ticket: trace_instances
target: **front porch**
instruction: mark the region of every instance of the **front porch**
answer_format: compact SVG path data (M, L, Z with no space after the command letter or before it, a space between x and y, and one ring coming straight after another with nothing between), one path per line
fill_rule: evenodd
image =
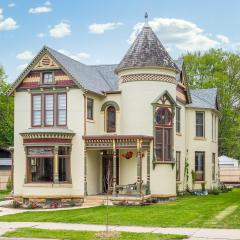
M84 161L84 188L85 196L94 195L110 195L111 200L115 201L117 197L120 200L134 201L142 199L150 194L150 149L152 138L151 136L134 135L130 136L126 135L106 135L102 136L84 136L83 138L85 142Z

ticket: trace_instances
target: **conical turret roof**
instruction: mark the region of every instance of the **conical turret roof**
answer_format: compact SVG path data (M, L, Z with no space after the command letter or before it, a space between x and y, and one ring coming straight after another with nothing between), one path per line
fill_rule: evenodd
M134 42L127 52L122 60L118 66L116 70L117 72L122 69L136 67L162 67L171 68L179 72L178 68L156 35L148 24L146 16L145 18L145 23L141 31L138 35Z

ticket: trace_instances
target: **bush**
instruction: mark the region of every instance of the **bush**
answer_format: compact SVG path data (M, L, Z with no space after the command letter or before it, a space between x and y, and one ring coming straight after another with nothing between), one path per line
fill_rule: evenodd
M20 208L21 207L21 203L15 200L13 200L12 205L13 208Z
M12 178L10 177L9 176L8 181L6 187L8 192L9 190L9 192L12 191Z
M211 193L214 195L219 195L220 191L217 187L213 187Z

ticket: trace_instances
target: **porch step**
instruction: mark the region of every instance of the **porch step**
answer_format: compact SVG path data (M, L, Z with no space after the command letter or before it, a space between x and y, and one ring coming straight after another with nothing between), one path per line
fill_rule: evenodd
M105 204L104 203L105 198L106 200L106 196L100 196L96 195L94 196L86 196L84 199L84 204L82 205L87 206L97 206Z

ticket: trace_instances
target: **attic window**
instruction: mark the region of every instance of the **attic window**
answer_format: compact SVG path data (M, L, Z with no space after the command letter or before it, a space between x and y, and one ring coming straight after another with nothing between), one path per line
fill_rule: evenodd
M42 75L42 83L45 84L50 84L54 82L54 80L53 73L51 72L44 72Z

